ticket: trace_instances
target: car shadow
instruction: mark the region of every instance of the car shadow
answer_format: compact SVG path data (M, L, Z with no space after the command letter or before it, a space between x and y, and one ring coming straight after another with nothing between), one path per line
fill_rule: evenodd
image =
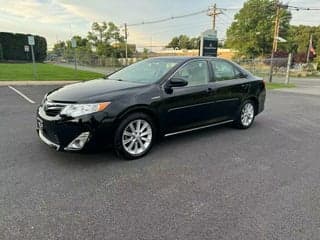
M213 145L219 138L220 136L234 131L240 131L242 130L235 129L229 125L221 125L223 126L218 126L199 130L186 133L163 138L159 139L155 144L151 152L144 157L136 160L141 164L147 163L151 163L160 159L165 159L171 156L172 151L173 144L175 149L184 147L181 145L190 144L195 142L199 144L209 138ZM97 148L88 150L81 152L57 152L53 151L48 154L50 155L54 155L54 159L61 164L71 165L76 166L88 166L102 164L102 165L109 164L126 164L132 161L127 161L122 158L117 156L113 148L111 147L107 147L103 148ZM260 126L259 122L257 121L249 130ZM57 158L57 153L59 155Z

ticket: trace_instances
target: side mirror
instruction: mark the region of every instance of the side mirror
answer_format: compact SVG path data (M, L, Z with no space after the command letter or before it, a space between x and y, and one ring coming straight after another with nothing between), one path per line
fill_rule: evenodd
M185 79L181 78L173 78L169 80L168 84L172 87L183 87L188 85L188 83Z
M246 73L242 72L241 72L238 74L238 78L247 78L248 76Z
M178 78L174 77L169 80L165 86L165 88L166 92L171 93L172 93L172 88L175 87L183 87L188 85L188 83L185 79L181 78Z

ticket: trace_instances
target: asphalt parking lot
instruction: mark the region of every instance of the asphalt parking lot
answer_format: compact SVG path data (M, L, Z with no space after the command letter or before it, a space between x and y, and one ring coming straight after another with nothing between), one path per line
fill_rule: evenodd
M0 92L0 239L184 239L243 239L247 240L268 239L319 239L320 233L320 97L280 92L268 92L266 111L259 116L251 129L245 131L224 127L213 128L168 138L160 142L149 155L140 160L129 162L118 159L109 151L80 154L74 153L57 152L41 143L35 131L35 111L44 94L56 86L20 86L15 88L37 103L35 105L27 101L7 86L2 86Z

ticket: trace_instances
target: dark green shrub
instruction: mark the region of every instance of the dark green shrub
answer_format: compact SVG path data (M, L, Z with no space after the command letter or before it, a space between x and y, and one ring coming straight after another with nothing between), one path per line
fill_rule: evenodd
M16 33L18 34L4 32L0 32L0 43L2 47L2 56L3 60L24 61L31 61L31 52L27 53L24 50L24 46L29 44L28 43L28 35L31 35L29 34L22 34ZM45 60L47 52L47 43L45 38L40 36L35 36L35 44L34 49L35 57L36 61L41 62ZM0 58L1 60L1 55Z

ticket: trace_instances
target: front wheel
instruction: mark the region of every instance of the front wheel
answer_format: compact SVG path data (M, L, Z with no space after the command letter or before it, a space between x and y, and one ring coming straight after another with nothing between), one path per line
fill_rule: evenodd
M141 113L134 113L125 118L120 124L115 134L115 146L117 153L129 160L137 159L147 154L150 150L153 144L155 133L155 129L154 124L152 120L148 115Z
M245 129L249 128L253 124L255 117L255 107L254 103L250 100L246 100L241 106L241 107L235 122L235 126L241 129Z

